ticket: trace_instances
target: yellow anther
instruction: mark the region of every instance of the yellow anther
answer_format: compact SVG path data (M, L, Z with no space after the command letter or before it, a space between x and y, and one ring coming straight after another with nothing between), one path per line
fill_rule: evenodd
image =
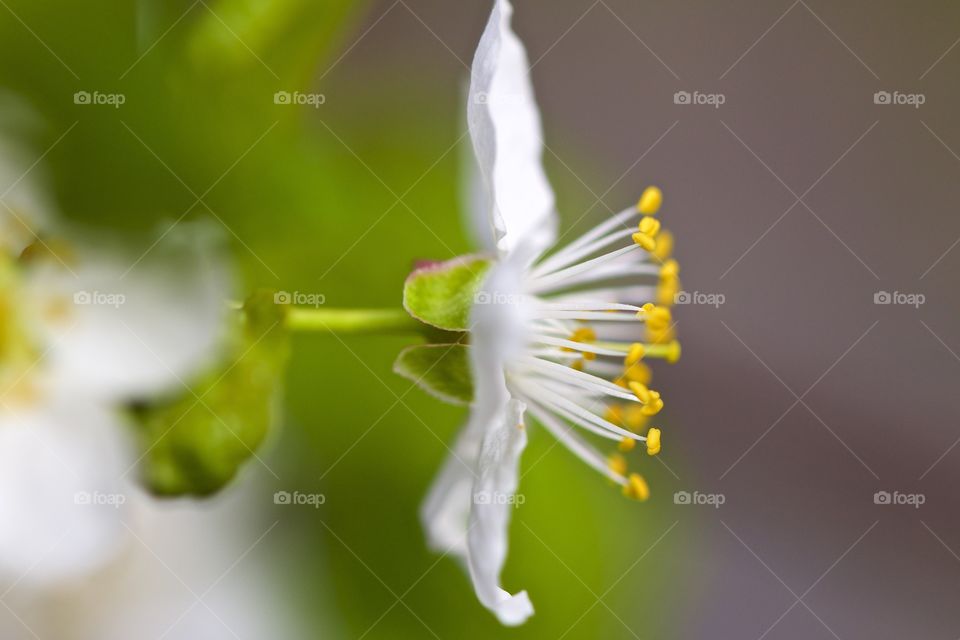
M632 233L632 238L635 244L639 245L640 247L649 252L653 252L657 245L657 241L652 237L641 232Z
M637 317L644 320L648 328L653 330L666 329L671 325L672 319L672 315L669 308L662 306L655 305L652 303L646 303L637 314Z
M655 218L648 216L641 218L639 225L639 232L646 235L650 236L651 238L655 238L659 232L661 227L660 221Z
M676 333L672 326L661 328L648 326L646 334L647 341L655 345L665 345L676 338Z
M581 358L570 363L570 367L575 370L579 371L583 371L584 366L584 362Z
M645 363L639 362L625 368L623 376L625 378L630 382L636 382L648 385L652 378L652 373L649 367Z
M647 453L649 456L653 456L659 453L661 449L661 431L657 428L652 427L647 431L646 444Z
M659 413L663 409L664 404L658 392L651 390L649 392L648 400L644 402L643 406L641 408L642 413L647 416L653 416Z
M597 336L595 331L588 327L579 327L573 331L569 339L571 342L584 343L594 342ZM596 354L591 352L581 352L582 360L586 360L591 361L596 359ZM561 350L567 352L574 352L579 351L573 347L562 347ZM581 360L581 369L583 364Z
M681 353L681 343L677 340L672 340L667 346L667 351L665 355L666 361L671 364L676 362L680 359Z
M640 501L645 501L649 498L650 494L649 486L642 476L636 473L631 473L627 480L627 484L623 486L623 494L627 497Z
M572 332L571 340L577 342L590 342L596 340L596 333L591 327L579 327Z
M618 426L623 426L623 410L621 406L617 405L609 405L606 410L603 417L607 421Z
M625 358L624 363L627 368L639 362L643 358L645 351L644 345L641 343L633 343L630 347L626 357Z
M662 193L660 189L654 186L650 186L645 189L640 198L637 205L638 212L645 215L655 215L658 211L662 203Z
M628 437L624 437L619 443L618 448L621 452L629 452L634 449L636 444L636 440Z
M671 258L664 261L661 266L660 273L660 278L674 278L678 277L679 271L679 265L677 261Z
M663 261L668 259L672 254L674 243L673 235L667 230L662 230L658 235L656 241L656 245L652 253L658 260Z
M619 376L613 380L613 383L623 388L628 388L629 381L623 376Z
M621 476L626 475L628 468L626 459L622 456L615 453L608 458L608 468L615 473Z
M680 291L679 285L679 281L675 279L669 280L662 279L659 284L656 291L657 304L667 307L676 303L677 295Z
M642 409L642 405L634 404L630 404L624 411L623 417L624 421L623 426L633 432L640 433L649 421L649 417L643 414Z
M651 392L646 385L640 382L629 382L628 387L642 403L646 404L650 400Z

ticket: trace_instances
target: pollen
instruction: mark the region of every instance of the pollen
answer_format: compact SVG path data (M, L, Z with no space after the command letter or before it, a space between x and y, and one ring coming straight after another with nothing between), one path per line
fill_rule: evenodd
M624 362L625 366L629 367L639 362L643 357L646 349L642 343L633 343L630 347L626 357L625 356Z
M624 427L635 433L640 433L649 421L649 417L643 414L642 410L642 406L635 404L631 404L624 409L623 415Z
M635 244L638 245L645 250L652 253L656 248L657 242L655 238L641 232L632 233L632 238Z
M660 278L676 278L679 274L679 264L676 260L671 258L664 261L660 269Z
M608 458L608 468L614 473L621 476L626 476L628 469L627 460L622 456L615 453Z
M649 398L647 402L645 402L641 408L641 413L647 416L653 416L658 414L663 408L664 404L660 396L659 392L651 390L649 392Z
M651 393L647 386L639 382L629 382L628 387L642 403L646 403L649 401Z
M628 437L624 437L619 443L618 448L621 452L629 452L634 449L636 444L636 440Z
M639 232L649 236L654 239L659 232L661 227L660 221L653 217L649 216L644 216L640 221L638 227Z
M657 428L652 427L647 431L646 442L646 448L648 456L653 456L659 453L661 448L661 431Z
M649 498L650 494L649 486L642 476L636 473L631 473L628 478L626 483L623 488L623 493L626 497L643 502Z
M663 196L661 190L655 186L649 186L643 192L637 204L636 210L643 215L655 215L658 211L662 203Z
M657 237L655 247L652 252L653 256L660 261L666 261L672 254L674 243L673 235L667 230L663 230Z
M637 382L646 385L652 380L652 372L648 366L642 362L638 362L624 369L623 377L629 382Z
M672 321L672 315L669 308L651 303L645 303L637 313L638 318L643 319L649 329L657 331L669 328Z
M621 406L617 405L609 405L606 410L603 417L606 421L619 426L623 426L623 410Z

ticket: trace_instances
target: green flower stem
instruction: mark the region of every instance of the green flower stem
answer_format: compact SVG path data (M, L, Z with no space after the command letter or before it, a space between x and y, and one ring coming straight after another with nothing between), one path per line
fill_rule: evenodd
M290 331L299 332L351 334L407 334L422 333L425 327L402 309L335 309L300 307L291 307L287 310L285 325Z

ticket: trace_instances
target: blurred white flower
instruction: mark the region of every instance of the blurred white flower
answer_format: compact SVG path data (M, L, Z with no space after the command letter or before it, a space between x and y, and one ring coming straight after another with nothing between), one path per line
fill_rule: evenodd
M121 522L137 495L133 487L137 457L128 439L122 408L127 402L181 389L184 381L211 362L225 329L225 299L230 293L225 265L213 255L199 228L170 233L146 258L122 255L115 246L95 245L57 235L32 243L18 256L10 245L0 248L0 578L21 588L41 587L84 575L100 567L122 549L126 531ZM42 216L23 211L17 220L36 220ZM26 193L20 203L32 201Z
M663 197L657 188L647 188L637 205L621 212L545 258L557 238L557 218L552 191L542 166L542 132L523 45L510 28L512 8L508 0L497 0L473 61L467 119L479 171L471 185L471 226L484 249L495 257L471 309L470 363L474 390L471 416L428 495L421 512L431 548L458 556L466 565L479 600L506 625L522 624L534 611L525 590L512 594L500 587L500 574L507 555L510 512L515 506L519 458L525 446L524 412L529 410L539 423L582 460L622 487L627 496L644 501L650 493L641 475L627 472L627 460L618 454L607 457L575 433L575 428L618 445L625 453L641 442L650 456L660 451L660 429L650 428L641 435L648 419L664 406L659 393L648 388L651 373L641 359L656 356L673 362L680 356L668 307L678 289L677 264L670 257L672 239L655 217ZM640 224L631 228L627 223L638 216Z
M302 636L289 592L284 592L282 565L278 565L282 526L261 520L255 505L270 501L256 486L259 479L247 474L228 490L206 501L159 501L132 494L132 505L124 515L132 531L117 560L79 579L65 581L31 594L29 586L19 585L3 598L9 609L0 606L0 636L6 640L34 640L38 638L61 640L129 640L133 638L162 638L166 640L235 640L241 638L290 638Z

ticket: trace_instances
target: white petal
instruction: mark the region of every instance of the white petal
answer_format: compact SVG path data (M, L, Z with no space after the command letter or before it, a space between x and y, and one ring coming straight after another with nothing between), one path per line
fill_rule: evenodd
M468 559L470 572L479 600L496 614L502 624L510 626L522 624L534 612L526 590L512 595L500 587L500 574L507 556L509 523L519 478L519 459L527 441L526 432L522 423L524 404L512 399L494 428L486 434L478 462L478 476L474 483L473 498L468 535Z
M555 240L557 219L554 207L554 196L542 166L543 141L541 123L530 79L529 64L523 45L510 28L512 6L508 0L496 0L491 16L479 43L472 66L468 105L468 122L479 171L486 195L473 197L481 209L473 212L474 228L481 234L479 240L489 249L498 248L501 253L511 251L522 241L532 242L541 252Z
M56 322L42 322L50 331L44 338L51 349L43 361L52 386L107 399L120 399L178 389L205 365L211 363L226 326L227 300L231 293L227 274L222 262L209 256L208 242L189 240L171 234L147 257L126 273L136 258L80 251L70 274L57 263L49 263L31 277L28 284L37 307L50 307L52 297L67 305L69 312Z
M476 464L482 444L485 424L477 419L479 414L474 411L469 422L462 430L451 452L434 481L420 510L421 521L425 529L429 548L437 553L449 553L465 562L467 553L467 542L466 537L471 505L471 498Z
M131 460L130 451L122 439L123 425L108 411L77 399L57 399L47 405L19 411L5 411L0 417L0 575L25 585L43 585L86 574L103 565L117 553L124 532L121 521L129 494L128 485L120 478Z

